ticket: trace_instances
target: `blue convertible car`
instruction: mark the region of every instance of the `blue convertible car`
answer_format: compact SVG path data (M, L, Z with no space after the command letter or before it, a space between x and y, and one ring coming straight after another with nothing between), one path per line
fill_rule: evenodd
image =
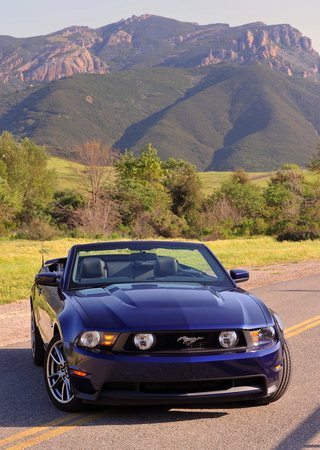
M250 278L248 272L243 270L231 270L229 274L209 249L204 244L161 241L132 241L85 244L72 246L67 257L47 261L36 276L31 295L32 354L35 365L44 365L46 388L53 403L62 411L80 411L90 404L117 405L142 404L179 404L207 402L246 401L257 404L265 404L279 399L288 387L291 370L290 358L279 317L255 296L239 288L237 284Z

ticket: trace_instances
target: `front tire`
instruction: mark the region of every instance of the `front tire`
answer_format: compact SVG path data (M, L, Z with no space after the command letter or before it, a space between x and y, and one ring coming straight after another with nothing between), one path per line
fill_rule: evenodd
M271 395L265 398L261 399L253 400L250 404L257 405L265 405L276 401L282 397L288 387L290 381L292 370L292 366L290 352L286 341L284 341L283 356L282 378L281 379L277 391Z
M75 397L72 391L69 374L69 370L65 355L63 342L59 335L55 335L50 342L46 352L44 364L45 368L44 373L45 383L50 399L55 406L62 411L69 412L83 411L89 407L80 400Z

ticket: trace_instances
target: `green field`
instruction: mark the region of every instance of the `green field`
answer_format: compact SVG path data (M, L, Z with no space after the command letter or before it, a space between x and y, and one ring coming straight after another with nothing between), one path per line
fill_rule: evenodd
M206 195L210 195L214 190L219 188L222 183L227 180L231 176L232 172L200 172L199 174L201 181L202 179L203 186L202 190ZM275 174L275 172L258 173L256 172L249 172L248 174L251 181L256 184L262 187L266 187L269 180L271 176Z
M34 276L41 267L42 251L43 250L45 260L66 256L69 248L76 243L84 243L89 241L82 239L66 239L44 242L23 240L9 241L0 241L0 304L9 303L22 299L29 298ZM206 242L229 271L232 268L241 268L241 266L260 266L288 262L295 262L314 259L318 259L320 254L320 241L286 242L279 243L270 237L261 237L263 238L214 241Z
M81 165L59 158L51 157L48 161L48 168L57 170L58 176L58 181L59 179L58 189L61 190L69 189L74 190L79 186L79 182L73 168L74 167L81 171ZM209 195L216 189L220 187L222 182L226 181L231 176L232 172L215 172L198 172L200 178L203 184L203 189L204 194ZM268 182L275 172L249 172L248 174L251 181L255 184L261 187L266 187ZM305 178L309 181L316 177L306 170L300 170L307 177ZM114 180L114 171L111 167L111 175L110 179Z
M70 189L76 189L79 184L77 177L73 168L81 169L81 165L59 158L51 157L48 161L48 168L57 170L59 183L58 188L59 190ZM226 181L231 176L232 172L198 172L203 185L203 191L206 195L210 195L214 190L219 188L222 182ZM249 173L250 180L256 184L265 187L268 181L275 172L268 172L266 173Z
M72 190L76 188L78 184L78 180L73 167L79 169L81 168L81 165L59 158L50 157L47 165L48 169L55 169L58 175L58 182L59 180L58 189L61 190L70 189Z

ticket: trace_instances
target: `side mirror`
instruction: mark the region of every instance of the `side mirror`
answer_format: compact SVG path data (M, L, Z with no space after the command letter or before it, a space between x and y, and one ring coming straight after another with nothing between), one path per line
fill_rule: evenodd
M234 269L229 271L232 279L237 283L248 281L250 276L249 277L249 272L246 270L238 269Z
M61 279L61 275L54 272L42 272L44 273L40 273L36 274L35 278L35 282L37 285L50 286L56 287L59 286Z

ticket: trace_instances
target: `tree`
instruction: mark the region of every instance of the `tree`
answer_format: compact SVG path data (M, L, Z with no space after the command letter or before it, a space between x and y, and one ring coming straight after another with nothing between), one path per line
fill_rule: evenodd
M15 213L15 218L21 222L30 223L34 218L44 214L45 208L52 199L57 183L57 175L55 171L47 169L48 156L43 148L26 138L20 141L16 141L11 133L4 131L0 137L0 174L2 181L2 186L7 186L9 190L10 194L6 196L7 203L10 197L10 205L14 205Z
M82 146L76 149L75 156L76 161L84 167L80 168L74 165L72 167L79 181L79 190L85 193L90 204L95 205L98 203L100 197L103 195L106 184L110 182L111 172L110 168L118 157L118 153L114 152L110 147L102 145L100 141L86 141Z
M265 207L262 194L262 189L254 184L250 183L248 180L247 174L238 171L238 172L233 173L229 179L222 183L221 187L214 194L211 198L215 201L225 197L233 208L239 212L241 217L251 218L254 219L263 216L264 207Z
M235 181L238 181L240 184L245 185L249 183L250 181L249 175L245 172L243 168L239 168L231 175L231 179Z
M166 161L161 161L161 167L164 171L164 172L167 176L174 172L188 168L192 168L195 172L196 166L192 165L192 164L181 159L178 159L170 158Z
M308 182L302 173L295 171L286 171L278 171L275 176L271 178L264 192L267 207L266 210L266 215L268 222L268 233L276 235L279 240L298 240L312 238L320 235L320 185L319 181L313 182Z
M76 192L69 190L63 191L57 191L54 195L53 201L49 206L49 211L55 223L62 229L69 230L73 230L77 228L78 222L78 217L77 212L80 208L85 206L85 201L84 197L80 194Z
M169 209L170 201L168 194L160 181L163 176L163 170L161 167L161 160L157 155L157 151L150 143L142 148L140 156L136 158L132 152L125 151L120 157L115 166L117 173L117 184L114 189L113 196L119 205L123 222L127 227L134 223L143 212L151 212L157 205L161 205L161 209Z
M237 169L215 192L204 201L202 214L198 224L204 226L205 234L213 237L220 238L230 237L233 235L248 235L263 234L266 228L264 220L265 204L261 188L249 182L249 175L242 169Z
M139 158L135 158L133 152L128 152L127 150L121 155L119 160L115 165L118 174L118 178L123 181L129 179L137 181L144 184L161 182L160 181L164 173L161 164L161 160L157 155L157 151L150 143L141 148L141 153Z
M130 228L132 236L141 238L156 235L160 235L166 237L176 237L181 234L182 229L186 227L186 223L184 219L178 217L171 209L173 202L173 190L171 193L169 187L170 183L169 180L179 169L185 169L193 166L181 160L175 160L171 158L168 162L162 162L157 154L157 150L150 143L142 148L140 156L136 158L133 153L126 151L115 165L118 177L118 182L114 192L114 198L118 202L123 225ZM190 180L179 181L184 187L190 185ZM176 178L176 191L181 187ZM190 196L190 202L194 201ZM179 175L182 176L182 170ZM180 213L184 214L185 210Z
M201 190L202 186L202 183L196 171L196 167L193 165L181 159L169 158L167 161L161 162L161 166L164 171L165 177L163 183L167 189L171 197L172 204L171 211L179 217L184 218L190 223L195 219L201 209L202 202L204 198Z
M170 170L166 180L165 184L171 197L172 202L171 211L179 217L184 217L187 221L191 222L195 220L201 209L203 199L203 195L201 189L202 186L201 181L194 169L190 164L180 165L179 170Z
M119 222L119 216L117 207L108 190L108 187L113 177L113 173L111 168L118 157L118 153L113 151L110 147L102 145L100 141L93 140L85 142L81 147L76 148L75 160L82 165L81 167L75 166L72 167L78 179L79 189L79 193L83 193L83 198L63 198L67 203L67 210L65 207L59 212L67 214L69 221L69 228L91 237L108 237L115 229Z
M87 236L94 238L105 238L110 236L116 229L120 222L120 218L116 204L109 195L104 198L100 196L97 200L96 203L92 205L88 203L75 209L74 212L74 218L76 221L73 228L79 233L83 233Z
M309 164L306 165L309 170L320 174L320 140L317 145L318 150L316 154L311 157L310 160Z

